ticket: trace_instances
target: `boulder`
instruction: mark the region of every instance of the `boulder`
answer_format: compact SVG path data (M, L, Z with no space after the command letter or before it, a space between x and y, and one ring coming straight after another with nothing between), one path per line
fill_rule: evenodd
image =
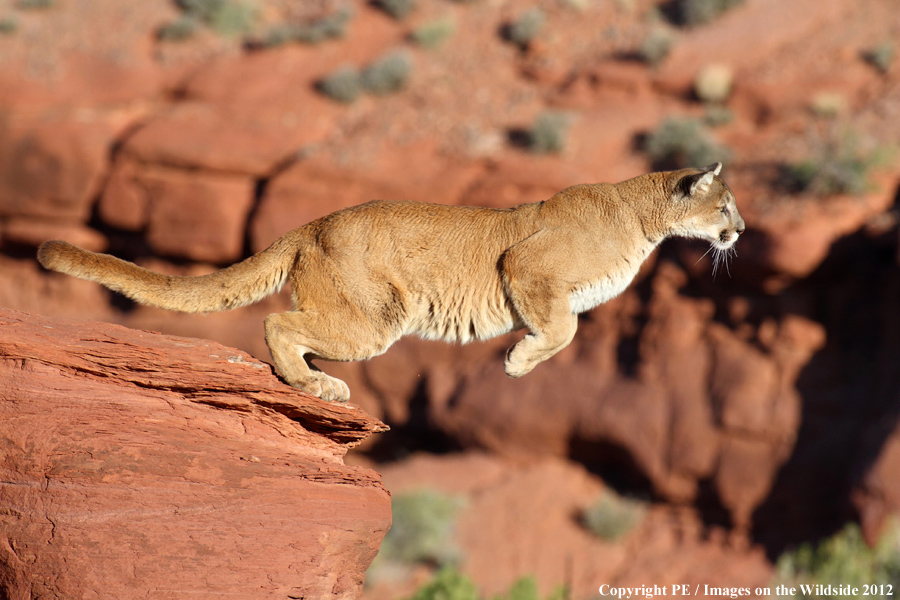
M108 224L126 230L146 230L147 243L153 251L160 255L216 263L237 262L242 256L247 218L254 203L254 181L246 176L205 171L198 172L156 165L143 166L126 159L118 161L98 205L99 216Z
M865 472L855 486L852 495L853 507L858 511L863 534L869 545L875 545L884 533L891 519L900 519L900 467L900 425L896 425L877 453L873 462L867 468L859 469ZM869 440L879 440L883 438L884 424L878 424L869 431ZM865 450L873 451L871 447Z
M21 216L51 218L83 223L88 220L93 200L100 188L107 167L106 161L118 124L107 118L78 118L74 116L10 118L0 113L0 191L0 216Z
M273 376L270 367L237 350L211 342L133 330L109 324L56 320L3 308L0 312L0 529L0 596L13 599L94 597L99 598L358 598L365 574L390 523L389 497L376 472L343 464L345 450L385 426L353 406L331 404L288 387Z

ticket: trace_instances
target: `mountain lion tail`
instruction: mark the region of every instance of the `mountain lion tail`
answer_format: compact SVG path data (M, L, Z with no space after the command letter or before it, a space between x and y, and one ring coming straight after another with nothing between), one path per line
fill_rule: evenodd
M111 255L92 252L63 241L47 241L39 247L37 256L40 263L46 268L84 279L95 281L140 303L178 312L199 313L227 310L251 304L281 289L284 284L297 257L297 246L289 243L286 235L264 251L222 270L202 276L174 276L157 273Z

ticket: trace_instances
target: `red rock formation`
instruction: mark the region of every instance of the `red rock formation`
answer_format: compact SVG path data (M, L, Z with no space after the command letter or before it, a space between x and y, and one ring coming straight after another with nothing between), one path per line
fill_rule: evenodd
M767 585L773 573L760 547L750 549L730 546L722 530L705 528L698 514L689 509L646 503L647 511L622 538L614 541L600 539L581 524L580 515L609 491L598 478L572 462L547 457L530 463L508 460L489 454L469 452L445 456L418 455L383 468L384 482L394 496L427 488L462 499L449 543L456 547L461 558L460 568L478 582L485 597L505 592L519 576L533 575L540 584L542 595L548 595L558 585L567 585L573 598L592 598L603 583L632 586L675 581L698 584L753 587ZM402 596L389 584L378 585L377 569L373 572L374 585L365 592L369 600Z
M858 511L863 534L867 542L874 545L884 532L886 523L892 516L897 519L897 513L900 506L900 457L900 426L897 426L884 442L877 457L865 473L854 491L853 500L855 507ZM877 429L872 437L878 441Z
M96 597L101 598L354 598L359 595L365 573L390 522L389 498L376 472L343 464L345 450L385 426L352 406L330 404L287 387L272 375L270 367L239 351L215 343L126 329L115 325L57 320L5 309L0 312L0 596L11 599Z

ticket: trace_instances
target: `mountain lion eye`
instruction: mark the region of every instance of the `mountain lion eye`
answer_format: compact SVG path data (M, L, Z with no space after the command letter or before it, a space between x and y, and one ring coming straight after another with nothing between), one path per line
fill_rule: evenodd
M721 213L727 216L729 212L729 210L727 206L725 206L721 208Z

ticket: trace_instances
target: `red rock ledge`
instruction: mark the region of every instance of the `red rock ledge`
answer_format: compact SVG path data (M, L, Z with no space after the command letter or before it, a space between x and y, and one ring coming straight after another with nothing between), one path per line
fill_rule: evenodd
M343 464L345 450L386 426L353 406L328 403L283 385L266 365L237 350L211 342L133 330L110 324L61 320L0 308L0 596L14 600L35 598L160 599L358 598L365 574L390 523L390 499L376 472Z

